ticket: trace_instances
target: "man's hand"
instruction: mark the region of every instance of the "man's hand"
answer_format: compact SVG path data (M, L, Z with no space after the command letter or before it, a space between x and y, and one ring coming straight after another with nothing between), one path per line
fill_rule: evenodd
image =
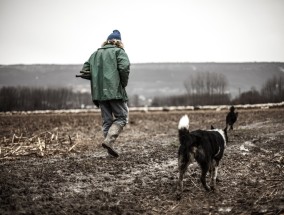
M90 71L81 70L81 72L80 70L81 75L76 75L76 77L80 77L84 79L91 80L91 76Z

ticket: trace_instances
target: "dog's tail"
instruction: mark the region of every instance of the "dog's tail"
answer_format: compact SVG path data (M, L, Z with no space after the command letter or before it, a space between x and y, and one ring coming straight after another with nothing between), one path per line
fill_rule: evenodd
M189 119L187 115L185 115L181 117L181 118L178 125L178 133L180 145L178 153L179 161L182 164L186 164L188 163L190 159L189 155L190 145L191 144L190 142L189 123Z
M189 119L187 115L183 115L185 116L182 116L179 122L178 126L179 134L180 144L183 144L189 133Z
M183 115L185 116L182 116L179 122L178 127L179 130L183 130L184 129L189 130L189 119L187 115Z

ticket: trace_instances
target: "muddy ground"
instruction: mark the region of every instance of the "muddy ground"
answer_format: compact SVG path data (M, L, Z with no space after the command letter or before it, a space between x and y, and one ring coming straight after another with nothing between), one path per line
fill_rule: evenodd
M177 176L177 152L179 144L177 137L177 126L179 119L186 112L190 118L190 130L199 129L209 129L211 124L220 128L224 128L224 121L227 110L216 111L210 110L140 113L130 112L130 123L119 137L115 146L120 155L117 159L109 157L101 145L103 139L101 129L101 118L99 113L37 114L24 114L0 115L0 214L284 214L284 109L279 107L274 109L261 109L239 110L239 117L234 130L228 132L229 140L224 157L220 164L219 176L222 181L218 183L216 192L206 192L199 181L200 169L194 164L188 171L185 177L184 184L185 188L182 199L178 201L175 196Z

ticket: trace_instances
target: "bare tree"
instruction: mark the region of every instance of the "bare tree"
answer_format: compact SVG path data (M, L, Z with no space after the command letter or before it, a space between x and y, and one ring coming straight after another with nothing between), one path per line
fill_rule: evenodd
M267 101L272 102L279 102L284 100L284 90L283 83L284 85L284 80L283 76L279 76L278 79L275 75L274 77L266 81L266 82L262 88L261 90L261 94L263 98Z
M223 74L214 73L206 72L201 72L194 75L192 75L187 79L184 81L184 85L186 90L189 94L194 94L201 95L208 94L206 95L221 94L221 95L225 94L226 89L228 85L228 81L225 75Z

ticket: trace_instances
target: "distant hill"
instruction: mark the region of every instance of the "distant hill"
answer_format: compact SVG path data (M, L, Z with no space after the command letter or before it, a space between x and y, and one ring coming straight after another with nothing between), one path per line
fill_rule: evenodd
M229 91L233 97L254 87L259 90L268 79L274 76L284 76L284 63L270 63L264 62L262 63L151 63L135 64L131 65L131 70L129 82L127 89L129 95L140 95L150 99L156 96L178 95L186 92L183 83L191 75L200 72L209 72L222 73L227 77L229 85ZM0 65L0 87L7 86L25 86L48 87L66 87L71 88L77 91L90 91L89 81L79 78L74 78L79 72L83 65L52 65L36 64L34 65Z

